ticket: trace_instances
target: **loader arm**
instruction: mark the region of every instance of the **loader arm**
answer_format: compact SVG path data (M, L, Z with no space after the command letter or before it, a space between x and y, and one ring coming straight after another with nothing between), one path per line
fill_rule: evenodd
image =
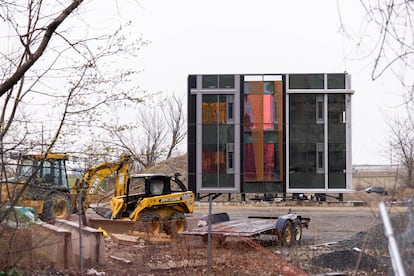
M80 185L75 185L78 186L74 189L74 193L77 194L84 188L85 196L83 202L83 210L86 210L89 206L94 196L98 193L99 189L107 178L111 175L116 172L116 194L126 194L126 186L128 175L129 164L132 158L124 154L118 161L110 162L105 162L92 167L87 170Z

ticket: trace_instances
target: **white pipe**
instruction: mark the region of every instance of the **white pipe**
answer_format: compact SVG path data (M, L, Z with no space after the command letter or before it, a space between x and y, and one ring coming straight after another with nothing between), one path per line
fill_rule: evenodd
M389 219L388 213L385 206L384 202L380 202L379 204L380 214L381 214L384 225L385 230L385 234L388 239L388 246L391 259L393 268L394 271L396 276L404 276L406 275L404 269L398 249L395 238L394 239L393 231L391 223Z

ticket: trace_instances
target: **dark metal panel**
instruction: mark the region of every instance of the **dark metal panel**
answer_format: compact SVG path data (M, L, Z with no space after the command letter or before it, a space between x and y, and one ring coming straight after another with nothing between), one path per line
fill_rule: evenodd
M188 189L193 192L196 193L196 149L196 95L191 95L191 88L196 84L194 84L196 77L195 75L190 75L188 78L188 91L187 102L188 100L187 109L187 117L188 115L187 124L187 145L188 177L187 175L188 183Z

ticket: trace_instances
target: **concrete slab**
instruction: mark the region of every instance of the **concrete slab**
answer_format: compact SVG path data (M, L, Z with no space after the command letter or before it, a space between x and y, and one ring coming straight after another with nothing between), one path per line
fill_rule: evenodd
M71 232L53 225L42 222L40 222L34 225L34 230L32 233L32 245L33 251L32 256L35 261L47 264L62 269L62 268L66 269L74 266L75 264L73 253L72 245Z
M80 249L80 238L79 234L81 231L82 237L82 256L84 261L91 265L97 264L101 265L105 264L105 247L103 233L100 231L94 228L86 226L82 226L79 230L79 224L76 222L65 220L56 220L55 225L60 228L70 232L71 234L73 254L75 260L79 265Z

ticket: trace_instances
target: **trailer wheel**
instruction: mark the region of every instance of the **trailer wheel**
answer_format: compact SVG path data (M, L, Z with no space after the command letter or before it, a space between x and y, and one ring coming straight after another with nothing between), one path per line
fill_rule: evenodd
M161 219L160 215L154 212L149 212L142 214L139 220L142 224L142 228L141 229L145 232L147 232L155 235L160 233L161 231Z
M291 246L294 240L293 230L292 226L292 222L290 220L286 220L283 227L282 231L281 240L282 245L287 246Z
M183 232L186 228L186 223L184 214L179 212L172 212L167 218L167 222L164 224L166 224L165 231L167 234L175 235Z
M72 213L72 205L70 200L69 197L64 194L59 193L55 193L50 195L49 195L48 199L45 201L43 210L39 217L42 221L49 221L55 219L65 219L69 217Z
M294 242L298 244L301 242L302 230L301 224L300 220L296 220L293 226L293 232Z

